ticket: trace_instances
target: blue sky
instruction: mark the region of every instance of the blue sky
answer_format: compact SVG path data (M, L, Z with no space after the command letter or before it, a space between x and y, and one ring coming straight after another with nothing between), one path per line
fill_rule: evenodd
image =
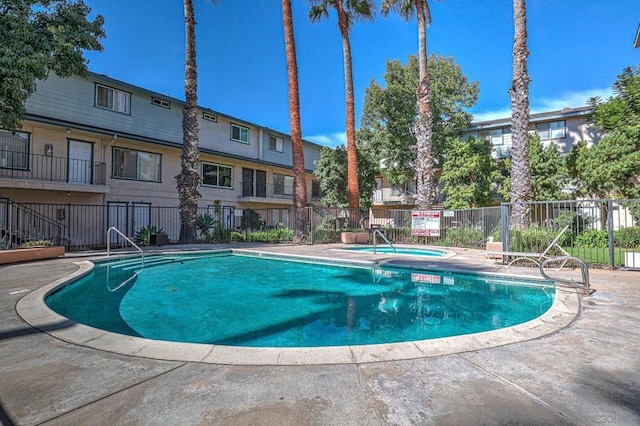
M640 63L640 50L631 47L640 19L640 2L636 0L529 0L528 9L530 96L532 112L583 106L587 98L595 95L609 97L611 84L624 67ZM218 2L194 0L197 24L196 31L200 105L270 128L289 133L286 67L280 0L222 0ZM184 22L182 2L177 0L85 0L95 14L104 15L107 37L103 42L104 52L88 52L90 70L184 100ZM454 58L470 80L480 82L479 102L470 110L477 121L510 115L509 87L511 78L513 29L511 0L450 0L445 2L431 2L432 24L428 31L428 52ZM334 14L327 20L313 24L307 18L308 0L292 0L298 58L303 136L309 140L333 146L344 141L345 110L342 48ZM382 84L387 59L406 61L408 56L417 52L417 27L415 21L405 22L395 15L385 18L378 14L374 22L358 22L352 31L353 66L358 126L366 89L373 78Z

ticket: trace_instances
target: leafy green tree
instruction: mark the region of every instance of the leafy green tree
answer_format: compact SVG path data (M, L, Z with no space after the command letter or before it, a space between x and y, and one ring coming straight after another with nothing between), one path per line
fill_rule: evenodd
M355 102L353 78L352 71L353 67L350 40L350 31L355 20L374 20L375 6L371 0L309 0L312 6L308 16L313 23L328 17L330 8L336 10L338 21L338 26L342 40L345 82L346 112L347 163L347 167L349 178L347 185L349 208L358 208L361 189L357 185L359 172L358 167L359 162L357 158L358 154L357 149L355 123Z
M636 128L640 122L640 66L632 66L624 69L622 73L617 76L612 88L614 95L604 102L598 97L590 99L588 103L594 109L589 118L590 123L598 130L605 133L615 130L621 130L628 127Z
M629 128L611 131L600 140L598 144L590 148L579 150L575 160L575 169L580 185L579 194L595 198L640 198L640 128Z
M603 102L597 97L588 101L593 110L589 122L598 130L605 134L597 145L587 149L584 143L576 145L570 156L570 169L572 176L579 181L579 195L601 198L615 197L630 198L640 198L640 68L637 66L624 69L613 85L614 96Z
M335 150L327 147L322 148L320 154L320 160L316 161L316 167L315 174L321 182L321 188L323 195L322 202L328 206L335 207L350 207L347 192L348 179L347 166L347 148L343 145L339 145ZM362 145L358 147L358 166L359 174L358 185L361 190L359 203L362 208L369 208L371 205L371 197L376 184L375 179L379 172L378 166L376 161L370 150Z
M99 14L91 21L87 18L91 10L82 0L0 0L0 126L6 129L18 129L26 111L25 104L28 97L35 91L37 80L45 80L51 71L61 77L69 77L75 75L87 75L87 61L83 56L84 50L102 51L101 39L105 37L103 27L104 19Z
M445 207L451 209L461 209L488 206L491 202L492 186L493 180L497 178L498 169L496 162L491 155L491 145L489 140L470 138L463 141L456 137L449 144L448 159L444 164L440 181L444 186L443 192L446 194Z
M530 175L532 199L539 201L547 200L550 201L566 199L570 196L562 190L570 184L570 177L567 167L567 161L563 158L555 144L551 142L546 148L541 142L539 136L529 136L529 149L528 160L530 167ZM508 173L502 184L500 192L506 200L510 200L511 186L512 182L511 177ZM504 161L503 169L509 171L512 169L511 158Z
M533 200L558 200L567 199L569 194L562 192L569 182L569 177L566 165L566 161L561 155L556 144L551 143L544 147L538 136L530 137L529 148L529 160L530 168L531 188Z
M427 42L427 27L431 22L431 14L428 0L383 0L381 7L382 14L386 15L391 11L395 11L404 19L408 21L415 16L417 20L419 45L418 49L419 79L416 92L416 104L417 116L412 128L416 138L416 151L414 167L417 186L417 197L416 201L418 208L425 209L430 208L435 197L436 184L435 179L436 160L433 154L433 127L432 129L434 113L431 108L432 98L432 80L428 71Z
M364 107L358 139L371 148L379 160L383 159L385 176L392 183L402 183L415 179L416 143L414 127L417 117L417 97L415 89L419 80L419 64L416 56L412 54L406 64L402 65L399 60L387 61L384 88L374 80L366 90ZM464 110L474 105L478 96L478 82L469 82L453 59L432 55L428 63L429 73L433 78L431 86L431 110L433 114L432 129L433 155L437 163L443 164L449 141L456 136L471 123L472 116Z

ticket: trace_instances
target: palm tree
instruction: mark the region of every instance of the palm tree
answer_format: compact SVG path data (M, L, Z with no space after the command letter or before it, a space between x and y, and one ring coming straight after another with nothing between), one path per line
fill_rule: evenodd
M305 174L303 145L302 138L300 114L298 74L296 50L293 26L293 21L291 7L291 0L282 0L282 7L284 31L287 65L289 106L293 169L294 176L294 202L296 227L295 238L296 241L301 241L303 233L306 228L306 221L305 208L307 204L307 192Z
M391 10L397 11L403 19L409 20L416 14L418 23L419 46L418 50L419 72L419 84L417 90L417 118L413 128L416 139L416 155L415 170L417 185L417 195L416 204L419 209L431 209L435 196L435 176L434 176L436 161L432 153L432 130L433 114L431 108L431 82L428 74L427 45L426 27L432 22L428 0L382 0L381 11L384 16L388 15Z
M359 192L357 149L356 143L355 120L354 92L352 70L352 60L349 33L354 21L358 19L373 20L375 12L375 6L371 0L344 0L318 0L309 0L312 6L309 12L309 17L312 22L317 22L329 16L329 9L333 8L337 11L338 25L342 40L345 81L346 107L347 166L348 186L348 201L349 207L355 209L359 208Z
M511 222L517 226L525 225L527 209L526 204L517 204L530 200L532 195L529 162L529 136L528 132L529 120L529 77L527 69L527 58L529 54L527 47L526 11L525 0L514 0L514 36L513 59L513 75L512 86L509 91L511 99L512 110L511 127L512 144L511 153L512 164L511 169L511 181L510 200L514 203L512 211Z
M199 194L198 189L200 178L198 171L199 161L199 152L197 112L197 78L195 36L195 20L193 4L192 0L184 0L185 29L186 33L185 76L185 105L183 109L183 142L181 158L181 172L176 178L179 197L179 204L181 224L179 239L180 243L193 243L196 238L196 220Z

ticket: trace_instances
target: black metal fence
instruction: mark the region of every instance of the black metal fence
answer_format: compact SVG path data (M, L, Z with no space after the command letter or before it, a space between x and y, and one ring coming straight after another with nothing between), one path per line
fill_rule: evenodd
M294 241L297 226L303 226L297 232L303 242L309 244L333 243L343 241L344 233L359 233L358 242L372 242L371 226L381 227L390 241L396 243L421 244L484 249L488 241L502 242L502 250L542 253L563 229L567 228L557 242L563 250L593 265L640 267L640 200L574 200L553 202L533 202L523 205L526 215L525 225L511 225L510 220L514 204L506 203L496 207L442 211L439 236L412 236L412 210L404 210L323 208L308 207L303 221L296 225L294 208L255 209L216 205L198 209L197 241L212 243L247 241L265 242ZM66 246L69 251L104 248L107 241L106 230L112 226L143 244L150 244L149 234L166 234L169 243L178 243L180 236L180 216L178 207L155 207L148 204L128 203L113 203L102 205L16 203L0 198L0 237L5 239L9 233L16 244L23 240L48 239ZM110 237L112 245L125 244L114 232Z

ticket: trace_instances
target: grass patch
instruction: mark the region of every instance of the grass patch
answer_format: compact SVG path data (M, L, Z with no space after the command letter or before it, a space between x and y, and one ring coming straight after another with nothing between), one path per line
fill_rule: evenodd
M563 247L570 255L582 259L588 264L606 265L606 266L610 265L610 257L608 248L593 248L571 247ZM615 247L614 252L614 266L624 266L624 250Z

